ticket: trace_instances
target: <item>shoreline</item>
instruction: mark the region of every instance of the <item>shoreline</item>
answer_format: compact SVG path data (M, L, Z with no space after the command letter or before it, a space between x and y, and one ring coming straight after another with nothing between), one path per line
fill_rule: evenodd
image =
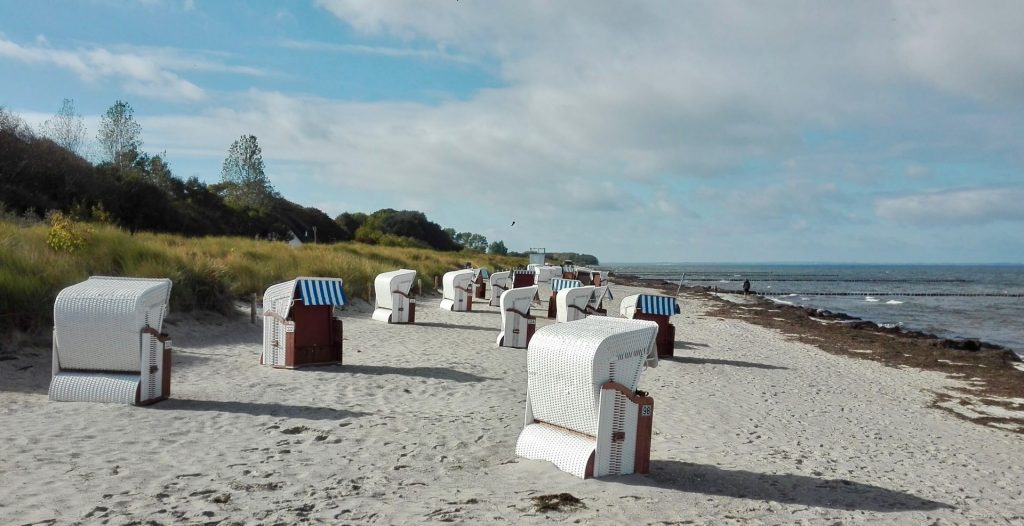
M778 331L796 341L812 345L828 353L883 363L888 366L941 373L952 379L969 379L971 384L953 390L954 394L936 394L931 406L975 423L1024 434L1024 413L1019 413L1024 402L1024 365L1017 354L1007 347L976 340L953 340L917 331L908 331L898 327L889 328L842 313L793 305L780 304L757 294L745 295L711 290L701 287L682 287L680 296L710 300L716 305L707 315L741 320ZM665 283L651 283L641 279L616 274L615 283L652 288L675 296L676 286Z
M981 350L1004 350L1010 352L1017 361L1024 362L1024 349L1016 349L979 338L966 336L954 338L945 337L919 330L879 323L839 311L800 305L774 299L772 295L751 291L747 296L760 298L775 305L800 309L811 316L849 324L851 327L886 332L892 334L898 334L908 338L927 340L951 349L975 352ZM645 278L624 274L610 274L622 283L634 283L638 286L646 286L674 294L674 284L659 278ZM696 293L727 294L743 296L742 291L724 290L716 290L711 286L685 286L678 290Z

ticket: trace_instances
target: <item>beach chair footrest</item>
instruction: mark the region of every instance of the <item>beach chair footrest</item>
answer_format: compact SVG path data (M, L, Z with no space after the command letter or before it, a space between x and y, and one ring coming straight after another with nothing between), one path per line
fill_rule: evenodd
M516 447L516 454L525 458L536 460L545 460L554 463L559 469L582 478L593 477L594 454L596 449L596 438L545 423L535 423L525 427L518 439Z
M49 390L49 400L54 401L117 403L133 405L138 404L138 393L141 379L139 374L125 374L94 372L67 371L56 374L52 379Z

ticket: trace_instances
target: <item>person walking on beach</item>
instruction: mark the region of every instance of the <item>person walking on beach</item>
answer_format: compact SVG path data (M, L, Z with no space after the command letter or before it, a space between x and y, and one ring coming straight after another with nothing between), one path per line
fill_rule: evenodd
M744 294L745 295L749 294L750 288L750 283L749 279L745 279L742 285L742 287Z

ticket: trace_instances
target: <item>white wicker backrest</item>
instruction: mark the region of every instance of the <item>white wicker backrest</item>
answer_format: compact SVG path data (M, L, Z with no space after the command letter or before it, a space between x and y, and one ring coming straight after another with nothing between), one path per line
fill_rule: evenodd
M632 391L636 389L646 359L654 344L658 328L655 322L603 317L590 317L570 323L548 325L537 331L528 347L528 397L534 419L590 435L596 435L600 386L609 381L616 381Z
M584 310L588 304L594 292L595 287L591 286L583 286L579 287L567 288L558 291L556 298L558 315L557 316L558 321L575 320L584 316L580 311L569 312L572 305L580 310Z
M511 273L508 271L502 271L500 272L495 272L491 274L489 280L489 284L491 287L498 286L506 288L510 286Z
M509 289L503 292L500 297L500 310L503 314L507 309L513 309L519 312L526 312L529 310L533 300L536 296L539 287L532 286Z
M374 286L376 301L376 307L391 309L393 308L393 292L397 291L408 294L416 277L416 270L400 269L393 271L385 272L378 275L375 279Z
M458 289L465 291L470 284L474 281L476 273L473 269L463 269L448 272L444 275L442 280L443 284L443 298L455 301L457 299L455 290Z
M263 299L263 308L274 312L283 318L287 318L289 315L295 291L297 280L290 280L285 282L272 285L265 291Z
M558 266L553 266L547 265L540 268L538 272L538 280L547 282L554 278L561 278L562 274L562 267Z
M635 312L638 299L640 295L638 294L627 296L621 299L620 306L620 315L626 318L632 318Z
M54 323L60 369L138 372L141 370L141 355L142 329L147 325L160 332L167 309L171 288L171 279L128 278L96 276L64 289L58 294L54 306Z
M608 285L603 285L599 287L595 287L593 292L589 301L589 306L596 309L600 305L603 298L607 295L608 289Z

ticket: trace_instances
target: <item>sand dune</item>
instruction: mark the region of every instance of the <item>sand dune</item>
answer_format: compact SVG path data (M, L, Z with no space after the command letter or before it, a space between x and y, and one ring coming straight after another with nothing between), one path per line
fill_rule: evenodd
M415 326L394 326L371 321L365 307L345 312L345 366L282 371L258 365L261 331L246 319L171 316L166 328L175 339L172 399L147 408L47 401L50 349L0 363L0 524L53 523L182 523L263 524L308 522L368 524L581 522L591 524L756 523L1024 523L1024 440L1021 435L975 425L930 407L934 393L956 383L944 376L833 355L740 320L703 316L707 306L697 297L684 297L677 325L676 357L645 373L640 385L656 399L651 474L583 481L562 472L549 463L519 459L514 454L515 441L523 425L526 351L494 347L499 321L496 308L478 304L472 314L437 310L438 298L420 298ZM582 505L557 511L537 512L530 497L564 492L581 499ZM617 299L642 289L615 286Z

